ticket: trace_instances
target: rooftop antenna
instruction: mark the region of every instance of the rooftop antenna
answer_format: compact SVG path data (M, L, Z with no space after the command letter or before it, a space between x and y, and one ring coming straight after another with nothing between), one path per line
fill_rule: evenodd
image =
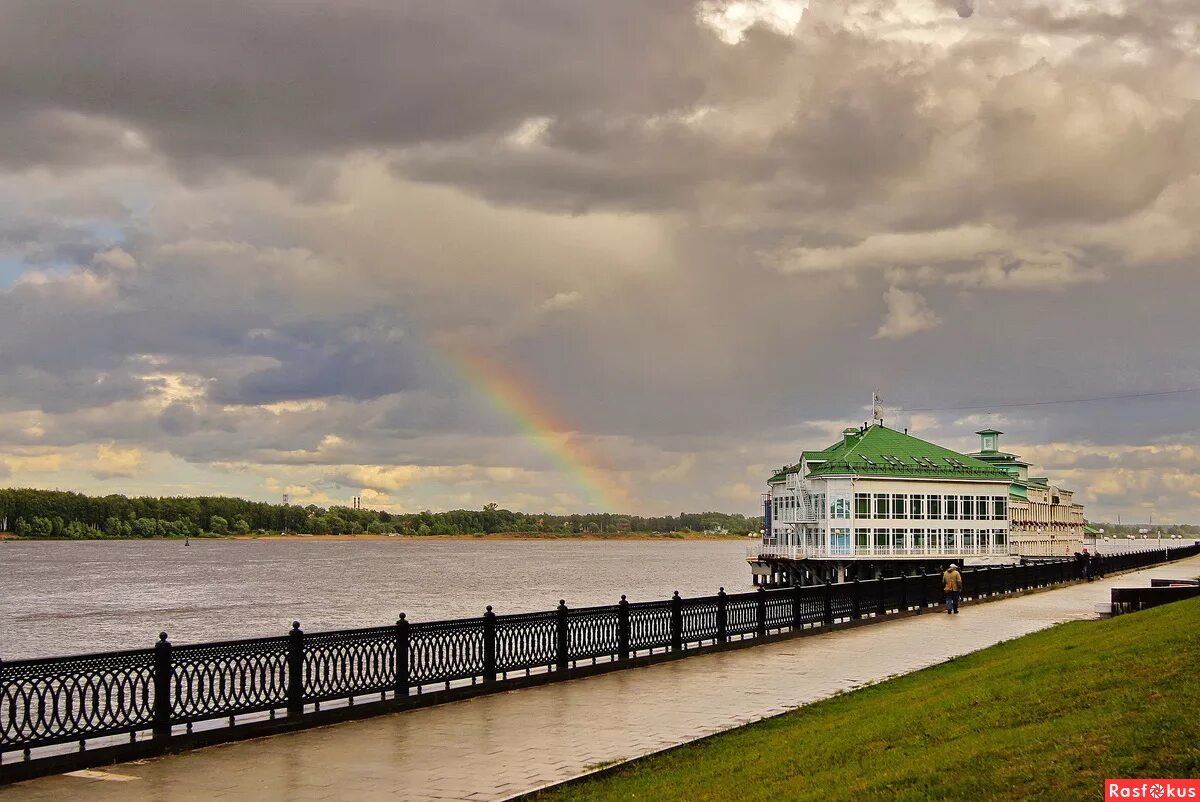
M876 391L872 393L872 422L882 424L883 420L883 413L882 400Z

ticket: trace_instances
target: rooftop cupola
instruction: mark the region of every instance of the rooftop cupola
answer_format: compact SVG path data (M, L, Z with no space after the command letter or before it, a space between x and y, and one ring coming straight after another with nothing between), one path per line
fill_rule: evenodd
M981 438L981 445L980 449L982 453L993 452L999 451L999 438L1003 433L994 429L987 429L976 432Z
M843 430L844 442L848 445L852 445L858 441L862 435L862 430L853 427L849 427Z

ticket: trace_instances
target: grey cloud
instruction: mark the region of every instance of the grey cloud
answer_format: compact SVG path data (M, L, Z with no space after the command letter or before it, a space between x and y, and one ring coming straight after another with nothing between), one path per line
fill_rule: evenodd
M38 130L37 117L57 108L117 121L142 133L153 146L180 160L227 166L439 139L454 139L484 131L501 131L549 109L589 109L619 106L651 112L689 100L699 85L694 67L670 54L688 52L696 61L718 46L693 20L690 1L670 0L650 6L628 0L599 4L578 0L547 5L529 0L384 5L357 1L338 4L227 1L198 4L176 0L153 6L122 0L100 7L68 2L6 1L0 41L0 97L11 123ZM59 151L87 143L59 136Z
M1139 5L1127 20L1035 15L1042 3L981 4L966 25L946 0L936 21L881 25L904 4L815 1L794 38L757 27L731 47L697 24L691 3L493 2L401 5L222 2L105 5L7 2L0 39L0 160L4 256L81 268L0 289L1 436L12 445L63 448L105 442L173 455L196 466L245 465L247 488L276 466L307 481L360 481L327 465L507 466L554 473L551 461L508 415L431 358L429 342L453 335L486 354L636 485L655 488L644 510L705 503L733 481L759 485L751 466L784 462L861 416L872 389L911 408L1031 400L1200 384L1193 366L1198 136L1189 72L1196 60L1168 31L1195 11L1166 1ZM1196 443L1193 398L1012 411L1000 426L1015 442ZM832 260L822 273L773 273L763 254L820 250L848 252L874 236L912 235L871 251L868 270ZM908 317L941 327L906 339L878 339L887 287L913 295ZM928 436L971 448L968 413L935 413ZM986 246L941 254L928 244L962 228L988 232ZM694 474L661 488L648 477L694 455ZM1104 33L1120 23L1146 50L1137 61ZM584 300L553 315L535 313L544 299L571 290ZM107 204L80 190L83 175L114 184ZM94 257L116 241L133 257L123 267ZM1038 48L1062 35L1078 47Z
M158 419L160 428L170 436L184 436L194 433L200 426L199 416L195 408L192 404L177 401L170 404L160 413Z

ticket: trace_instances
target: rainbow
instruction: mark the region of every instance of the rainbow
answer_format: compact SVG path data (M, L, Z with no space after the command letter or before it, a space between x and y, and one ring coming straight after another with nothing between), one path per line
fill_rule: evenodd
M553 411L530 387L511 372L483 356L459 347L443 347L438 349L445 364L449 365L458 377L486 397L493 406L519 423L525 433L551 457L564 473L570 476L586 494L590 504L599 511L618 511L618 501L626 498L625 490L598 468L600 461L575 434L575 429Z

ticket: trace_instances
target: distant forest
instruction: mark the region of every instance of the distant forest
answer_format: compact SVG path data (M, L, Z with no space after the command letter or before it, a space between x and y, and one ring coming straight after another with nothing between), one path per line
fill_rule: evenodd
M1104 530L1105 536L1113 537L1142 536L1139 532L1143 529L1148 529L1147 537L1152 538L1161 532L1162 537L1168 538L1175 534L1184 537L1193 537L1200 536L1200 526L1188 524L1160 525L1153 525L1146 523L1136 524L1116 524L1100 522L1089 522L1089 525L1095 528Z
M99 538L142 538L288 532L320 535L400 533L410 535L445 535L512 532L576 534L614 534L626 531L660 533L723 530L736 534L759 532L762 518L714 512L681 513L677 516L647 517L606 513L565 515L519 513L488 504L481 510L461 510L397 514L368 509L273 504L226 497L128 497L121 495L93 497L71 492L28 489L4 489L0 491L0 530L12 531L23 537L88 539Z

